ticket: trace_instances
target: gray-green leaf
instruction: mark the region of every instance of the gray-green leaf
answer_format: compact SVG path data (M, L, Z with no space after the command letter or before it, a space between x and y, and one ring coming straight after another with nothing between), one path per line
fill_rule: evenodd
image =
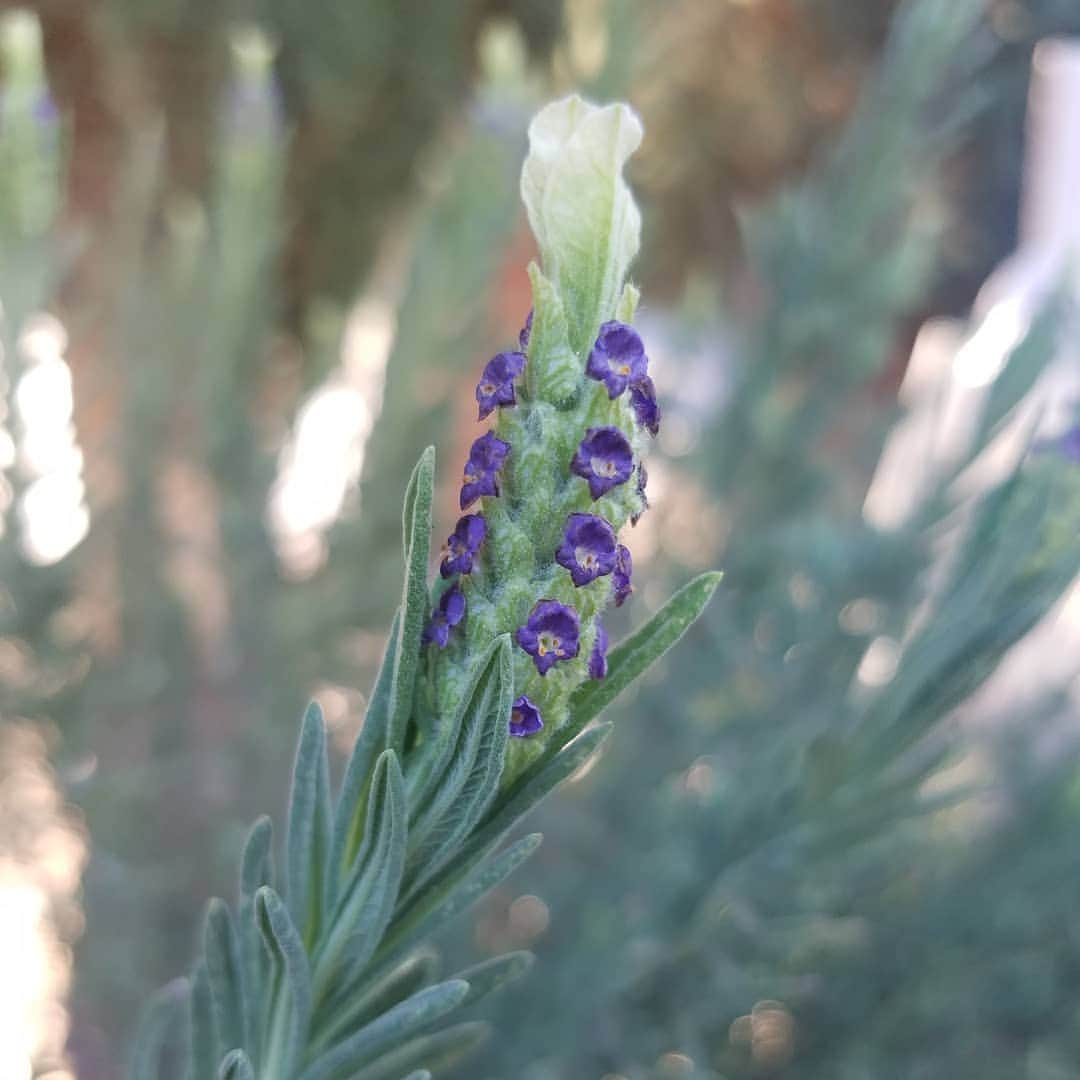
M402 599L399 632L395 653L386 746L400 753L403 747L407 726L412 710L422 631L428 617L429 597L427 578L434 482L435 452L433 447L427 447L416 465L407 489L403 512L403 534L406 573Z
M232 1048L247 1045L248 1037L245 1009L245 983L239 946L230 911L224 901L216 898L211 900L207 910L204 933L204 951L208 983L215 1021L216 1057L220 1058Z
M258 927L271 958L272 978L270 985L272 997L266 1043L261 1059L273 1069L272 1076L284 1078L291 1076L300 1062L308 1032L311 1014L311 988L306 954L297 929L291 920L287 907L272 889L263 886L257 893L255 899L255 916Z
M346 984L361 973L378 946L393 915L404 870L407 835L407 803L403 777L396 753L387 749L378 759L372 784L364 838L353 872L342 890L330 925L316 957L313 983L316 1002L324 1001L335 982Z
M461 979L454 979L421 991L359 1030L319 1058L301 1074L301 1080L331 1080L342 1072L357 1070L396 1048L461 1005L468 996L469 984Z
M364 720L348 761L335 808L330 856L327 861L326 900L327 910L333 910L340 888L354 862L364 835L365 821L375 761L385 745L400 618L400 611L395 614L387 644Z
M187 979L176 979L152 995L141 1014L133 1043L127 1071L127 1080L159 1080L164 1071L163 1057L168 1046L177 1036L177 1031L187 1025L188 1016L190 985Z

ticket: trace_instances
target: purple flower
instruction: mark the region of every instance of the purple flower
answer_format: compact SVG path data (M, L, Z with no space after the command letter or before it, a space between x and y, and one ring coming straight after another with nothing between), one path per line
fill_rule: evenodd
M474 557L487 535L486 522L482 514L469 514L460 518L442 549L441 576L446 579L458 573L467 574L472 571Z
M459 586L456 582L452 587L443 593L438 605L422 635L422 643L434 642L443 649L448 643L450 630L462 622L466 611L466 599Z
M591 497L595 500L616 486L625 482L633 472L633 453L628 440L617 427L609 426L588 429L571 462L571 471L588 481Z
M596 515L581 513L571 513L567 519L563 541L556 553L556 561L570 571L575 586L581 587L601 576L611 573L616 564L616 535L611 525L603 518Z
M604 383L611 399L615 399L626 390L627 386L646 377L648 360L640 337L632 327L617 321L609 321L601 326L599 333L587 361L586 374L595 380Z
M537 602L524 625L519 628L516 635L517 642L533 659L538 672L543 677L557 662L571 659L577 656L580 648L580 619L574 608L566 606L555 600L545 599Z
M633 591L633 587L631 583L632 569L632 560L630 550L622 544L618 546L616 564L612 574L613 594L615 606L620 607Z
M646 430L654 437L658 434L661 415L655 392L655 388L652 379L646 375L630 386L630 401L638 424Z
M519 332L519 345L522 352L526 351L530 341L534 314L533 308L529 310L523 329Z
M483 420L499 406L512 406L516 404L514 381L524 370L526 362L524 354L520 352L502 352L493 357L485 366L475 392L476 399L479 406L479 420Z
M526 737L534 734L542 729L543 723L540 710L527 696L522 695L513 702L509 727L509 732L512 737Z
M480 496L495 496L499 495L498 473L503 465L510 450L510 445L497 437L490 431L473 442L464 471L463 484L460 495L460 508L464 510Z
M641 506L639 510L631 515L630 520L631 525L635 526L640 519L645 510L649 509L649 502L646 493L646 488L648 476L643 460L638 462L637 492L641 501Z
M589 675L593 679L602 679L606 677L608 670L607 656L608 646L608 636L606 631L599 619L596 620L596 633L588 664Z

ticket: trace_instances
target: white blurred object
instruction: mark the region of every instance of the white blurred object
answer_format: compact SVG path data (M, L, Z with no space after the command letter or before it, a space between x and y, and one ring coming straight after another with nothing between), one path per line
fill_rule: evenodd
M1010 351L1022 340L1033 319L1057 289L1064 288L1080 303L1080 39L1047 39L1036 47L1029 102L1018 249L993 272L976 299L971 324L949 319L933 320L921 329L900 394L908 413L888 442L866 502L865 515L872 524L885 528L899 527L919 505L924 494L964 456L976 427L986 394L1004 367ZM987 454L979 478L1000 473L1022 452L1034 424L1044 436L1058 435L1074 420L1080 399L1080 357L1076 333L1062 333L1058 351L1006 430Z

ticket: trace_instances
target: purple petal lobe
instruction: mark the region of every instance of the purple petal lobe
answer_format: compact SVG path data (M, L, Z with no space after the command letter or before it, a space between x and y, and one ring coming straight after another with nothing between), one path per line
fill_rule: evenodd
M526 696L522 695L513 702L509 724L509 732L512 737L527 737L536 733L543 728L543 722L539 708Z
M601 576L611 573L616 563L616 537L613 527L603 518L593 514L573 513L567 519L563 541L556 553L556 561L569 570L575 586L581 587Z
M486 522L482 514L472 514L461 517L443 548L440 569L441 577L448 578L458 573L467 574L473 570L474 557L487 535Z
M607 656L608 646L608 635L599 618L596 622L596 634L588 665L589 676L593 679L602 679L606 677L608 670Z
M450 630L462 622L466 612L466 598L456 582L452 587L444 592L422 635L422 644L433 642L443 649L448 644Z
M524 370L526 362L524 354L520 352L504 352L496 355L486 364L476 389L475 394L479 407L479 417L481 421L499 406L512 406L516 404L516 396L514 381Z
M545 599L537 602L524 625L517 630L516 639L521 648L533 658L538 673L543 676L558 662L568 660L577 656L580 648L580 621L576 610L555 600Z
M633 591L633 587L631 582L632 572L632 560L630 550L622 544L618 546L616 564L612 574L613 594L615 606L620 607Z
M590 378L605 384L611 399L615 399L625 391L628 386L646 377L648 361L641 338L632 327L617 321L611 321L602 325L587 362L586 373Z
M588 483L591 497L596 500L613 488L627 481L633 472L634 462L632 449L626 437L617 427L607 426L588 429L571 462L571 472L585 479Z
M638 424L654 437L658 434L661 415L655 392L655 387L651 378L647 375L631 385L630 392L630 401Z
M460 495L460 507L463 511L481 496L495 496L499 495L498 473L504 464L510 449L510 445L497 437L490 431L473 442L464 471L463 483Z

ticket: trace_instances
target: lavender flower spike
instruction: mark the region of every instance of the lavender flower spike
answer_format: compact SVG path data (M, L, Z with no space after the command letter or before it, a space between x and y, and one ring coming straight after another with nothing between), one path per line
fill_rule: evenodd
M576 610L557 601L544 599L537 602L524 625L517 630L516 639L521 648L533 658L538 673L543 676L558 662L568 660L577 656L580 648L580 620Z
M450 630L462 622L466 612L466 599L459 586L456 582L450 589L443 593L438 605L422 635L422 643L426 644L432 642L436 643L440 649L448 645Z
M607 654L609 641L607 632L601 621L597 619L595 626L596 630L593 647L589 657L588 668L589 674L592 679L597 680L605 678L608 671Z
M516 737L525 737L535 734L543 728L543 722L540 710L527 696L522 695L513 702L509 724L509 735Z
M482 514L469 514L460 518L453 532L448 538L442 550L442 561L440 567L440 573L443 578L449 578L456 574L469 574L473 568L474 557L487 535L487 524Z
M596 500L613 488L627 481L632 474L634 463L632 448L626 437L617 427L608 426L588 429L571 462L571 472L587 480L591 497Z
M619 545L617 552L617 558L612 577L614 602L616 607L620 607L633 592L633 587L631 583L632 569L632 558L629 549L623 545Z
M463 484L460 495L460 509L465 509L482 496L499 496L498 472L504 464L511 446L499 438L490 431L473 442L464 471Z
M522 352L502 352L495 355L485 366L475 392L479 408L478 420L483 420L499 406L516 406L516 396L514 381L525 370L526 358Z
M567 519L563 542L556 552L556 561L570 572L574 585L581 587L601 576L611 573L616 563L616 535L610 523L595 514L573 513Z
M638 424L654 437L658 434L661 416L660 410L656 397L654 384L650 376L646 375L630 386L630 401Z
M616 399L632 384L646 377L648 361L641 338L631 326L613 320L603 324L587 360L586 373L590 378L605 384L610 399Z

